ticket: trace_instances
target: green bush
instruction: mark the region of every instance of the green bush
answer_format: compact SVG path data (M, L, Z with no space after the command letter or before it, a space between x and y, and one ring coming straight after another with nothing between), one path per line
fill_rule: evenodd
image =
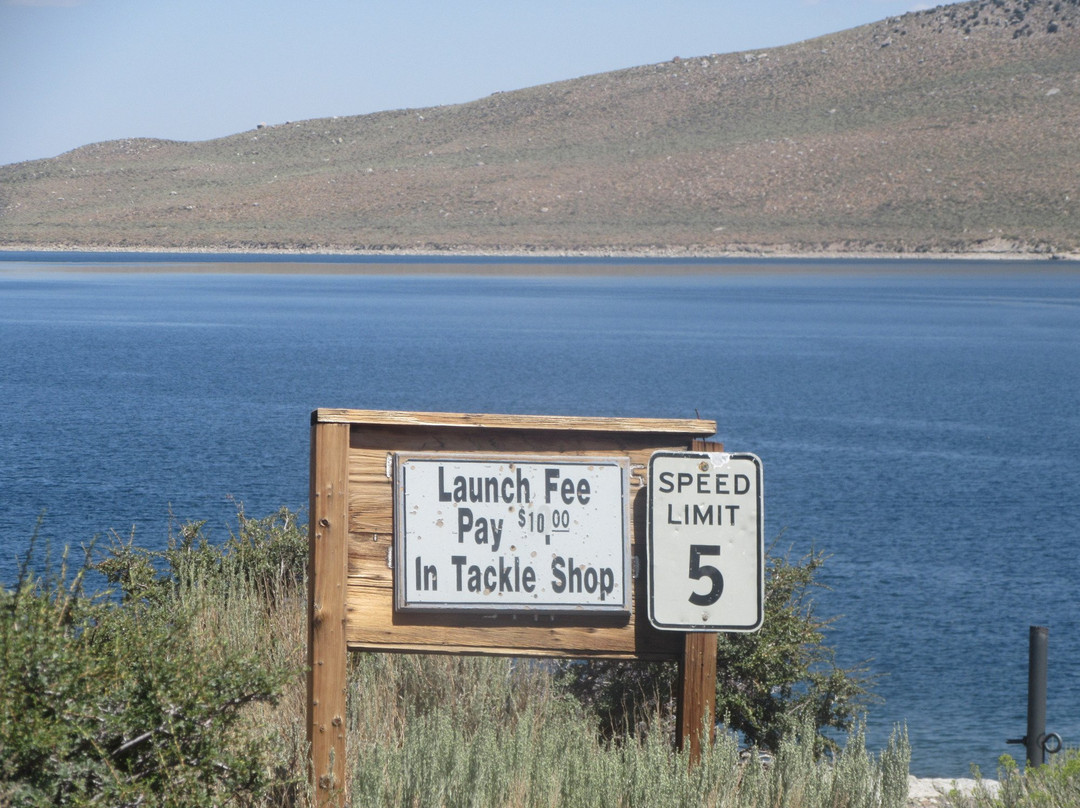
M862 667L843 668L836 665L834 649L826 643L826 633L831 621L815 614L811 591L820 585L815 578L825 561L825 555L818 550L793 563L788 556L770 556L767 565L763 628L752 634L721 634L718 641L717 718L743 735L750 744L776 750L785 734L808 721L817 729L820 746L834 749L833 731L848 732L876 699L872 692L874 678Z
M104 559L93 565L89 554L69 568L66 555L53 570L45 550L44 572L32 574L29 554L15 589L0 591L0 805L308 806L304 676L306 537L294 514L283 510L262 519L239 518L239 528L220 545L211 544L204 523L185 524L159 554L115 538ZM362 806L723 806L727 808L900 808L907 794L907 738L898 733L878 758L867 753L859 726L829 753L821 742L820 712L793 690L772 760L741 754L735 733L721 733L695 767L673 747L663 693L637 703L634 732L599 733L598 699L576 699L546 661L353 653L348 663L348 781L352 805ZM782 558L770 560L766 623L822 629L801 600L821 562L816 554L795 565ZM820 632L790 633L808 645L804 665L820 662ZM98 570L117 589L96 595L84 591L84 580ZM773 636L761 656L795 652ZM620 691L609 683L592 691L607 697Z
M749 745L776 751L786 735L809 721L817 730L818 752L835 748L834 733L850 731L874 699L871 689L874 679L862 668L837 667L833 650L824 640L829 621L816 616L810 594L818 584L814 578L826 559L821 552L813 552L795 563L787 556L768 555L767 563L763 627L756 633L720 634L718 640L716 719L741 735ZM646 719L654 713L672 717L677 671L675 665L605 662L585 664L571 663L560 666L569 688L596 711L604 731L611 735L631 733L651 725Z
M223 577L237 577L249 584L271 604L280 596L298 596L303 591L308 555L307 531L300 525L297 514L284 507L269 516L257 519L247 517L241 504L237 512L238 527L221 546L213 545L205 528L205 520L182 524L177 535L170 536L167 548L160 552L149 551L134 544L133 536L124 541L114 534L107 557L95 565L95 569L105 575L110 584L119 587L125 600L143 600L160 603L169 600L180 583Z
M124 599L85 593L83 583L93 566L89 551L72 576L65 556L58 570L34 574L28 553L15 589L0 589L0 798L19 805L251 805L266 794L292 790L304 771L283 772L272 766L274 734L248 720L255 705L273 705L287 682L301 675L298 663L270 662L260 648L268 639L250 616L262 598L252 581L221 563L214 574L206 574L213 550L194 547L186 568L177 556L171 573L153 574L146 566L152 555L128 547L126 568L106 567L111 578L124 581Z
M1080 748L1066 750L1054 756L1051 763L1040 766L1029 766L1021 770L1014 758L1004 754L999 760L998 774L999 786L994 790L989 789L982 779L980 771L976 768L974 772L977 782L974 791L969 795L952 792L946 795L947 805L953 808L1075 808L1080 805Z

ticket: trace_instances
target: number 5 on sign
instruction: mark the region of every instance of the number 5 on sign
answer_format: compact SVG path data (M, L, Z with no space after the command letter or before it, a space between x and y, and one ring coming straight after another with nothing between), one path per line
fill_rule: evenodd
M762 473L760 460L753 454L744 453L659 451L653 454L649 462L648 497L648 587L649 619L656 628L685 631L751 632L760 628L763 617L764 570Z

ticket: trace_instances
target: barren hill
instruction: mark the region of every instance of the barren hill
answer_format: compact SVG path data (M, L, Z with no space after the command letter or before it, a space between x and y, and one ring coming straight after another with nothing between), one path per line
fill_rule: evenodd
M685 58L496 95L460 105L285 123L200 143L129 139L86 146L58 157L0 167L0 245L209 249L644 251L718 253L748 250L799 252L827 249L870 252L985 251L1067 252L1080 250L1080 0L972 0L766 51Z

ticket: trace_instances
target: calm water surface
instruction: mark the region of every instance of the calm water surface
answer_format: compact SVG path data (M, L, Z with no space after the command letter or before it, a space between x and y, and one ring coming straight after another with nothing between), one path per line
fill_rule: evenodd
M713 418L728 449L756 452L765 467L766 536L797 557L817 547L830 555L814 605L819 616L838 616L830 638L845 665L868 660L885 701L870 712L870 747L881 748L894 724L906 723L913 743L914 774L965 777L973 761L992 775L998 755L1023 749L1003 742L1025 732L1028 626L1050 626L1049 730L1080 746L1080 621L1078 615L1080 504L1080 272L1074 264L787 263L724 265L725 274L673 274L669 264L634 265L632 275L540 277L518 264L520 276L396 275L406 264L375 265L376 275L333 275L247 274L145 273L139 264L98 265L93 273L62 271L69 267L7 260L0 266L0 580L9 584L40 514L46 538L75 545L111 531L159 548L177 522L206 519L214 537L226 537L241 502L250 516L306 506L309 413L318 407Z

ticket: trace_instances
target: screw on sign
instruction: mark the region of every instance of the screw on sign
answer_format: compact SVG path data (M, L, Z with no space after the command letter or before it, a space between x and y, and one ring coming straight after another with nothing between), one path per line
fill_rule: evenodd
M651 456L649 466L648 503L648 557L649 619L656 628L667 630L749 632L760 628L763 616L763 510L761 461L753 454L745 453L658 451Z

